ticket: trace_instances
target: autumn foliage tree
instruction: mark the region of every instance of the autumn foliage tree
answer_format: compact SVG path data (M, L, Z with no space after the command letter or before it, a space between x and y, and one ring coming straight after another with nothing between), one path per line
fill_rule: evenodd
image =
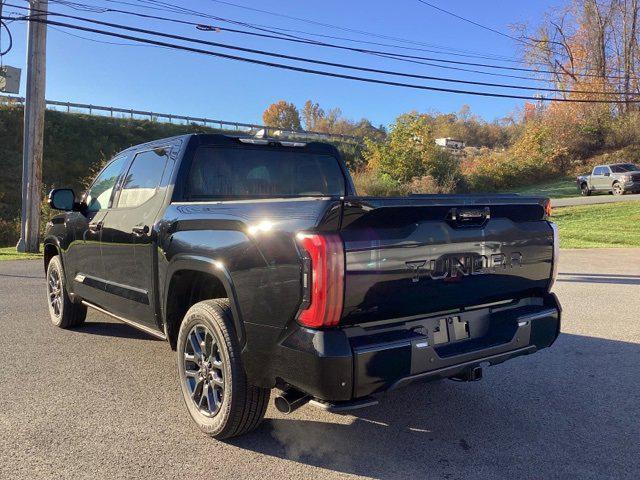
M447 186L446 190L454 190L460 178L459 162L453 156L435 144L432 127L427 116L414 112L399 116L391 127L389 134L384 142L374 142L370 140L366 142L365 158L367 158L369 168L402 184L414 181L418 178L430 177L428 182L423 180L423 184L430 182L438 186Z
M262 117L264 124L268 126L285 130L300 130L301 128L300 116L297 107L292 103L286 102L285 100L281 100L270 105L263 113Z
M561 94L563 98L598 99L609 98L623 101L617 108L620 113L639 108L630 100L637 99L640 89L640 57L639 28L640 11L639 0L570 0L565 7L551 10L538 24L517 26L525 59L539 74L539 78L551 82L558 88L569 91Z

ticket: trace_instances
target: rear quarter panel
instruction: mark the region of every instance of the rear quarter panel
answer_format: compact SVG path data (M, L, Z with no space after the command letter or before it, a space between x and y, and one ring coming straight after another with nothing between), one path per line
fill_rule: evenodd
M160 277L165 287L170 280L167 275L173 262L185 254L211 259L228 274L235 292L238 309L243 322L280 328L284 328L294 318L300 303L301 289L300 278L300 258L295 239L296 232L315 229L319 224L326 225L334 207L339 206L339 200L307 198L301 199L208 202L204 203L175 203L170 205L165 214L164 227L166 231L160 257Z

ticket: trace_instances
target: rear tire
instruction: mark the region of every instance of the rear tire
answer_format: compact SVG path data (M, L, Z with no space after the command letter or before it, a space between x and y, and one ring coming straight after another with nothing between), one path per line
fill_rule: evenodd
M59 256L55 255L50 261L47 268L47 296L49 311L52 323L57 326L64 329L73 328L83 324L86 318L87 311L87 307L81 304L74 303L70 298L68 294L62 263Z
M582 197L583 196L589 196L591 195L591 191L586 183L582 183L580 189Z
M240 348L234 326L232 312L227 299L214 299L197 303L189 309L180 327L177 343L177 359L181 388L186 406L193 420L203 432L217 439L230 438L244 434L256 428L263 419L270 396L270 389L262 388L248 384L240 353Z

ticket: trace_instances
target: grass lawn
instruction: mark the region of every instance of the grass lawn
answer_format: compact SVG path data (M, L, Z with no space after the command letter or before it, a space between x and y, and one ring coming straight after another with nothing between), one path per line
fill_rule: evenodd
M0 247L0 261L5 260L22 260L41 259L43 254L24 254L16 252L16 248L13 246L11 247Z
M559 227L561 248L593 248L640 247L640 201L633 201L629 202L588 205L558 208L553 210L552 219Z
M523 187L516 188L510 191L524 195L533 195L554 198L563 198L580 196L574 179L562 179L549 182Z

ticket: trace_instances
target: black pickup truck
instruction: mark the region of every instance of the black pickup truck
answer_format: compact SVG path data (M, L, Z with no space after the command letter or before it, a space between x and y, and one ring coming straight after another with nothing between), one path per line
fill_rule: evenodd
M337 149L328 144L210 135L188 135L156 141L127 149L110 160L81 199L68 189L54 189L49 196L50 207L65 211L50 220L43 243L50 317L58 327L71 328L83 324L88 306L167 341L177 352L177 367L186 407L201 430L217 438L236 436L255 428L263 418L272 387L280 390L275 402L278 409L288 413L306 403L337 413L376 404L380 393L415 381L448 378L465 381L478 380L484 367L551 346L560 331L560 305L550 290L555 280L558 251L557 229L548 219L548 200L514 195L419 195L402 198L359 197Z

